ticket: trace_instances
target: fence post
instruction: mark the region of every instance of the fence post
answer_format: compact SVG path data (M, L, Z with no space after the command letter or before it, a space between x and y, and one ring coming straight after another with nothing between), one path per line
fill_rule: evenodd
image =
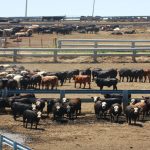
M94 62L97 62L97 51L98 50L94 49L93 53L94 52L93 58ZM96 42L95 41L94 48L96 48L98 47L98 43Z
M54 48L55 48L59 47L57 45L57 38L54 38L53 42Z
M128 90L124 90L123 93L123 109L125 112L125 109L128 104Z
M62 45L61 41L56 42L58 43L58 48L61 48Z
M15 141L13 145L13 150L17 150L17 143Z
M64 98L65 96L65 90L61 90L60 93L60 99Z
M13 60L13 62L17 62L17 51L18 50L14 49Z
M136 51L137 50L133 49L133 54L132 58L133 62L136 62L136 57L135 59ZM135 48L135 42L132 42L131 48Z
M2 150L2 148L3 146L2 147L3 143L2 145L3 141L3 137L4 136L0 135L0 150Z
M56 64L57 60L57 50L55 48L54 53L54 61Z

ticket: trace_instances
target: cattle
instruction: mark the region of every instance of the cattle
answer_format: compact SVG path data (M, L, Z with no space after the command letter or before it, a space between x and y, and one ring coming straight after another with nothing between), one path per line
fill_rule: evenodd
M103 117L105 120L108 109L107 104L105 101L101 101L99 100L95 102L94 106L95 114L97 119L101 119Z
M51 112L52 114L52 110L54 105L56 101L53 99L49 100L47 102L47 115L48 117Z
M64 116L65 111L64 110L63 104L59 102L56 102L53 107L52 109L53 115L53 120L61 120Z
M67 78L67 72L66 71L64 72L58 72L55 74L58 78L59 81L60 79L60 83L61 87L64 83L64 82Z
M0 111L6 110L5 109L5 108L7 105L7 103L5 99L0 98Z
M103 70L98 72L97 74L97 78L116 78L117 74L117 69L111 69L107 70Z
M75 88L76 88L76 84L79 83L80 85L79 89L80 88L81 88L82 83L84 86L83 88L85 88L87 82L89 85L89 90L91 87L91 80L90 76L86 75L75 75L73 79L74 79L75 84Z
M13 79L17 81L18 85L18 88L20 88L20 81L23 77L24 76L17 74L19 75L14 76L14 78Z
M118 122L118 119L122 112L122 108L120 104L116 103L112 105L109 110L110 118L111 122L113 122L116 117L116 122Z
M97 78L95 82L96 82L97 86L101 88L100 89L101 91L103 89L103 85L104 86L110 87L113 86L113 90L117 90L117 86L118 80L117 78L106 78L108 79L101 78Z
M39 111L43 112L43 110L45 106L45 101L42 99L37 99L35 105L36 103L36 109Z
M148 77L148 81L150 84L150 69L146 69L148 70L144 70L143 79L144 77L144 81L145 83Z
M129 78L131 82L131 77L130 79L131 73L131 69L123 68L118 71L119 73L120 81L124 82L124 78L126 77L127 78L127 82L129 82Z
M23 126L27 128L29 122L30 124L31 122L31 130L34 122L35 124L35 129L37 129L37 126L40 120L41 116L42 113L39 111L38 112L31 110L25 110L23 114Z
M27 89L29 87L30 81L30 76L26 76L28 75L24 76L20 79L20 89Z
M81 75L86 75L90 76L91 79L91 71L89 67L88 69L84 70L81 71Z
M63 98L62 100L64 109L66 113L69 118L70 119L74 119L74 114L75 116L76 119L77 117L78 116L76 115L81 114L81 99L79 98L70 98L72 99Z
M98 77L99 71L102 71L102 69L98 68L97 69L93 69L92 72L92 79L93 81L95 77Z
M19 116L23 115L24 111L27 110L35 110L36 109L36 105L32 104L33 105L28 104L24 104L19 102L14 102L11 107L13 116L15 121L17 117L17 114Z
M140 110L138 107L134 107L130 105L128 105L125 109L126 119L128 124L131 125L131 124L133 120L135 125L138 118L139 118L139 114Z
M107 98L116 98L123 99L123 94L104 94L104 97ZM128 99L132 98L131 97L131 94L128 94Z
M30 83L29 83L31 88L36 89L38 87L40 90L41 82L42 78L41 75L35 74L36 75L32 75L30 78Z
M58 77L56 76L44 76L46 77L42 77L41 83L42 87L43 90L45 85L45 89L47 89L48 90L51 84L51 89L52 91L55 86L57 90L58 82Z
M139 113L142 114L142 120L144 120L145 115L147 111L147 105L145 100L140 100L140 102L133 102L129 105L133 107L138 107L139 109Z
M70 84L71 80L74 76L75 75L79 75L79 70L77 68L76 70L68 71L67 72L67 80L68 78Z

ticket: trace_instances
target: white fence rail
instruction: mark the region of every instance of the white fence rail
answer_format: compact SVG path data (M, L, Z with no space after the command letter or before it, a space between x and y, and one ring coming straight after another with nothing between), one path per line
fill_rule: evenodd
M3 145L6 145L12 148L14 149L12 150L32 150L28 147L24 146L23 145L16 142L2 135L0 135L0 150L3 150Z
M57 47L59 48L68 47L72 48L70 47L82 47L87 48L91 47L96 48L107 48L105 47L109 48L111 47L112 48L121 48L119 47L126 48L133 48L146 47L150 47L150 40L118 40L102 39L58 39L57 42Z
M136 57L141 56L150 56L150 47L143 47L137 48L134 47L130 48L0 48L0 57L4 58L9 57L13 58L13 62L17 62L17 59L21 57L52 57L54 58L54 62L56 62L58 61L58 57L63 56L90 56L92 57L94 62L97 62L97 58L99 57L106 56L131 56L134 62L136 62Z

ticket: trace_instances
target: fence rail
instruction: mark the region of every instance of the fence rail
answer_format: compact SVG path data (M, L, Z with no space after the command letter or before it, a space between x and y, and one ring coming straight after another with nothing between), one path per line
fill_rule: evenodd
M58 62L58 57L63 56L89 56L93 57L93 61L96 62L98 57L107 56L131 56L134 62L136 62L136 57L141 56L150 56L150 47L142 47L135 48L133 43L133 46L130 48L91 48L0 48L0 57L12 57L13 61L12 59L13 62L17 62L17 59L21 57L52 57L54 58L54 62Z
M16 142L2 135L0 135L0 150L4 149L3 148L3 145L6 145L13 148L13 150L32 150L28 147L24 146L23 145Z
M62 98L65 97L66 94L113 94L111 93L118 94L122 94L123 96L123 109L125 109L126 105L127 107L129 101L128 96L130 94L150 94L150 90L115 90L117 91L113 90L92 90L88 89L90 90L8 90L4 91L6 90L1 90L0 92L1 94L6 96L6 95L10 93L10 94L13 93L13 94L26 93L43 94L59 94L61 99ZM92 102L92 99L88 98L86 99L84 99L83 102Z

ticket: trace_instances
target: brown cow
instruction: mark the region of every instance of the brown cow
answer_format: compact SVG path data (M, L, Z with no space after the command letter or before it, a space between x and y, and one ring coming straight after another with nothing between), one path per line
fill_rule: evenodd
M91 85L91 80L90 76L86 75L76 75L76 77L75 75L73 79L75 80L75 87L76 89L76 84L79 83L80 85L81 86L79 87L80 89L83 82L84 86L83 88L85 88L87 82L89 85L89 90L91 88L90 83Z
M51 87L52 91L55 86L57 90L58 82L58 77L56 76L44 76L43 78L42 76L42 82L41 80L42 88L43 89L45 85L45 89L47 89L48 90L51 84Z
M144 120L145 115L147 111L147 105L145 100L140 100L140 102L136 102L138 103L132 101L130 104L130 106L132 106L134 108L139 108L140 110L141 115L142 113L142 120Z

